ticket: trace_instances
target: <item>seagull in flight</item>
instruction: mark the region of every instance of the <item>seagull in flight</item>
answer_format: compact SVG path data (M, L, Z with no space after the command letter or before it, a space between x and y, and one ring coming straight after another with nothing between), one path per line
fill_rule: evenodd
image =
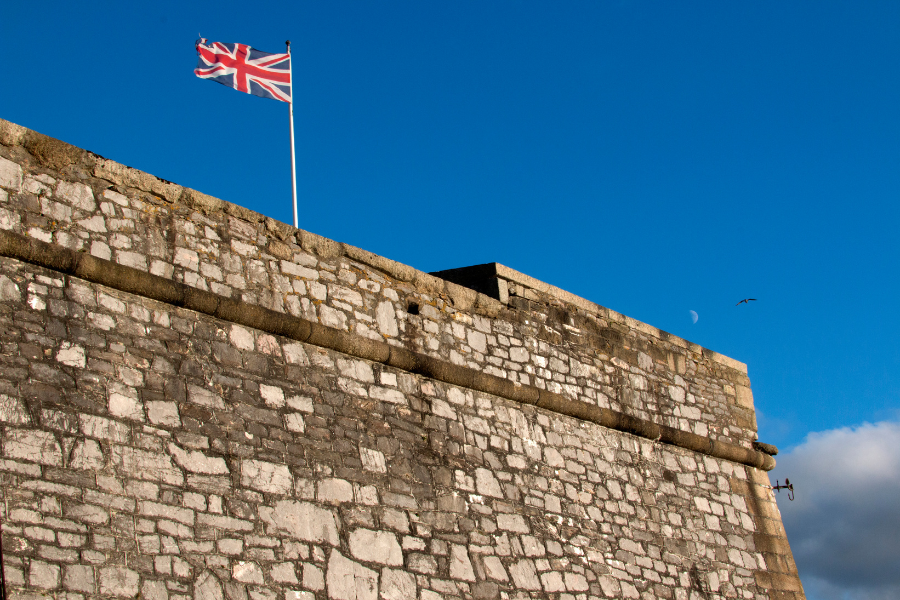
M752 298L745 298L736 304L735 306L738 306L743 303L747 303L751 301L755 301L758 299Z

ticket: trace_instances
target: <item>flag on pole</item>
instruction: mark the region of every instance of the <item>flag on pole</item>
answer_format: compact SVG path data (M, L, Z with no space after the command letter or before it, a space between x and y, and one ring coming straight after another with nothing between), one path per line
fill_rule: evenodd
M245 93L291 103L291 76L290 53L280 54L271 54L256 50L245 44L215 42L210 44L204 37L195 43L199 58L197 68L193 71L198 77L211 80Z

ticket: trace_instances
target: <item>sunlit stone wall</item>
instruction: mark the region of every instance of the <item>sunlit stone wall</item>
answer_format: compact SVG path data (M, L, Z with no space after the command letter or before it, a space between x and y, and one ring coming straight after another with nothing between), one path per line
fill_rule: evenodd
M622 598L801 598L802 593L765 471L342 354L80 279L47 267L3 256L0 260L0 404L3 551L7 587L12 597L253 599ZM745 366L631 319L521 277L503 302L344 244L337 244L0 120L0 229L351 333L722 442L750 448L756 432Z

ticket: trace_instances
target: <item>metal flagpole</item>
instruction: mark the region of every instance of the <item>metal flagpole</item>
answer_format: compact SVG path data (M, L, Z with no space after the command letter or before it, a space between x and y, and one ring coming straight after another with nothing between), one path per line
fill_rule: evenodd
M298 207L297 202L296 179L295 157L294 138L293 100L292 85L292 57L289 61L289 78L290 94L291 100L289 104L290 120L291 165L292 186L293 198L293 226L298 229ZM291 56L290 40L286 41L288 55Z

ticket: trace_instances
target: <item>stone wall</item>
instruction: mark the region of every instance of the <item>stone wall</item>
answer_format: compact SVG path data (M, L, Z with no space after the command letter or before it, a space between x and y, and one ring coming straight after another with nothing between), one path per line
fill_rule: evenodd
M703 436L749 447L756 435L752 396L743 364L700 347L572 295L554 294L547 284L518 285L522 302L505 303L345 244L339 244L210 197L38 135L4 121L0 125L0 156L22 164L1 166L16 207L0 209L0 227L242 301L299 316L363 336L412 349L521 383L557 392L590 405L607 407Z
M515 598L802 598L802 593L765 471L720 457L648 439L412 371L244 325L117 288L114 282L75 276L50 260L11 258L0 258L0 400L3 551L7 585L13 597L99 598L358 599ZM495 299L347 245L323 239L0 120L0 229L118 265L184 286L330 327L334 331L480 372L599 410L612 411L750 453L756 426L745 366L507 269L508 296Z

